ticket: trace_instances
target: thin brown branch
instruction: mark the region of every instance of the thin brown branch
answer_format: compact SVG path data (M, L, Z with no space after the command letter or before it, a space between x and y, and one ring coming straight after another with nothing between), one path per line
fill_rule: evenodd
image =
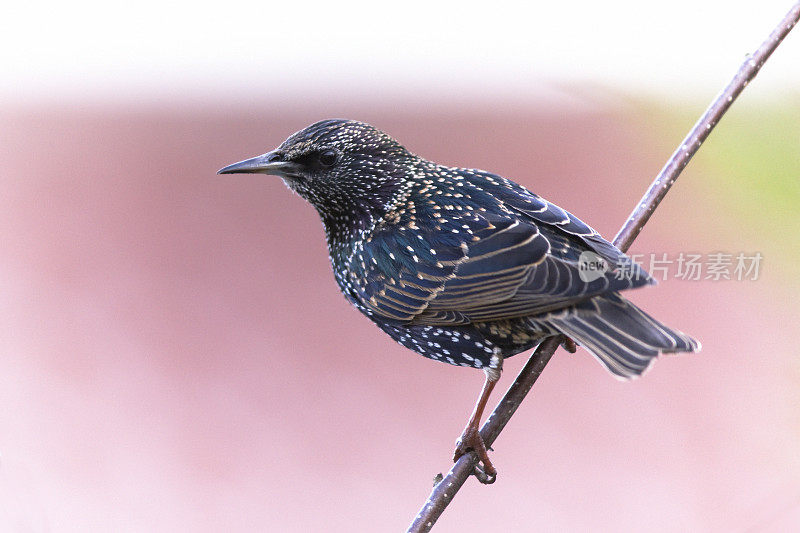
M624 251L628 249L684 168L734 101L759 71L765 62L800 19L800 1L798 1L754 54L750 55L741 66L732 80L714 100L673 154L630 215L613 241L618 248ZM491 446L528 393L559 345L563 337L552 337L542 341L507 392L481 428L481 434L487 447ZM427 500L409 528L408 533L427 532L431 529L461 487L473 472L478 461L474 452L461 457L444 477L436 484Z
M765 62L800 19L800 2L797 2L754 54L747 57L729 84L720 92L669 159L638 204L632 212L614 240L614 244L624 252L628 249L682 171L738 96L757 74Z

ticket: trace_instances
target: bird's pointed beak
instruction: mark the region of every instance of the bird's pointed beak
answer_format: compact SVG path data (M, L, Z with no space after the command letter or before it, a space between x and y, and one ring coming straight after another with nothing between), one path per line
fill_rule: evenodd
M292 175L299 170L299 164L283 160L282 154L276 151L272 151L262 155L241 161L227 166L219 170L216 174L255 173L282 176Z

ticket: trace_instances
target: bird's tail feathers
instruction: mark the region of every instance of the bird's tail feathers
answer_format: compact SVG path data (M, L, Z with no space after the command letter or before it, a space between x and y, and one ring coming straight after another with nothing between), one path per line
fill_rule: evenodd
M625 379L633 378L642 374L661 353L696 352L700 350L700 343L679 331L669 328L617 294L610 294L593 298L559 314L554 314L547 317L547 322L554 328L563 333L588 350L610 371L616 376Z

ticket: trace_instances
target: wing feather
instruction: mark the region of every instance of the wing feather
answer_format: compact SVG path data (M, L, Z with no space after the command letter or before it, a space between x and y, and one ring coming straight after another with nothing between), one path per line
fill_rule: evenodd
M459 220L459 225L448 230L446 218L434 213L428 225L417 221L414 234L410 236L391 227L368 242L363 252L373 260L351 275L353 280L368 279L380 281L363 284L352 283L355 295L371 312L404 324L449 325L509 319L540 314L563 308L603 293L614 292L653 283L652 279L626 256L577 217L508 180L488 174L469 171L470 182L482 196L469 218ZM581 275L581 254L585 252L594 252L609 264L610 268L599 276L589 279ZM487 197L497 201L496 209L477 208L486 203ZM619 276L621 267L629 269L624 276Z

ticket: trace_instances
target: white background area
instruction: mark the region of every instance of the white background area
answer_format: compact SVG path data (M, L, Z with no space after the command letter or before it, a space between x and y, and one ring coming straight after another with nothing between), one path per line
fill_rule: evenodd
M234 0L212 5L203 2L108 1L16 2L6 5L0 26L0 95L6 102L105 97L168 97L189 92L195 95L293 93L297 91L373 94L377 91L466 96L513 96L541 85L590 83L631 92L679 96L718 91L731 77L748 52L755 50L791 6L791 0L730 1L716 0L549 2L447 2L411 1L388 3L371 1L281 2ZM800 82L800 35L790 35L758 78L760 95L781 95L795 90Z

